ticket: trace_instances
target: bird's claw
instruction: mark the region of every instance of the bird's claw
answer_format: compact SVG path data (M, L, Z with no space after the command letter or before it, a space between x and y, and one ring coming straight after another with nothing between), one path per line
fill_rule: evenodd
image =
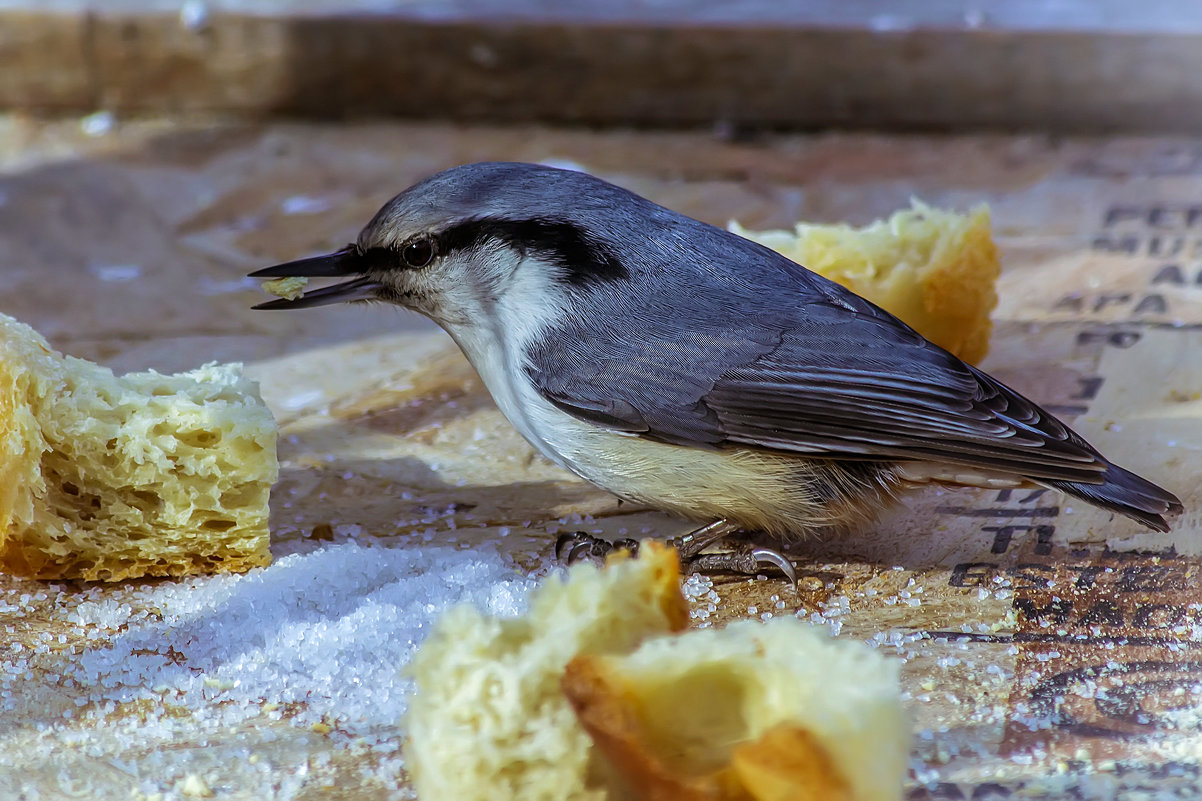
M782 572L796 591L798 587L799 579L792 562L783 554L777 550L761 547L752 549L751 554L758 565L773 565Z
M731 551L697 554L685 563L685 569L690 573L701 573L722 572L753 576L764 572L764 567L773 567L780 571L795 589L798 585L798 577L795 569L790 560L783 554L773 549L745 546Z

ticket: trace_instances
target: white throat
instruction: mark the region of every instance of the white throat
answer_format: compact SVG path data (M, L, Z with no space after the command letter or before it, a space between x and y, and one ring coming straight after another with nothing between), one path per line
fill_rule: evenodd
M545 400L532 385L525 370L527 348L566 313L566 305L556 301L562 297L563 288L553 284L552 266L528 258L525 263L511 274L504 290L490 304L480 304L468 314L470 323L447 322L443 324L477 371L500 410L515 428L545 456L565 468L572 469L563 456L557 434L570 417Z

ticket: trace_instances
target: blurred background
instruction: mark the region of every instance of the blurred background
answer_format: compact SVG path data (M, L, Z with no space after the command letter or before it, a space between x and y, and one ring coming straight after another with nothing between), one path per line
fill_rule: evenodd
M760 128L1021 129L1086 132L1187 130L1202 123L1198 77L1202 63L1202 6L1179 0L821 0L782 2L767 0L294 0L4 0L0 5L0 105L47 115L101 110L114 114L205 112L259 118L288 115L330 120L363 115L428 119L634 126L707 126L731 135Z

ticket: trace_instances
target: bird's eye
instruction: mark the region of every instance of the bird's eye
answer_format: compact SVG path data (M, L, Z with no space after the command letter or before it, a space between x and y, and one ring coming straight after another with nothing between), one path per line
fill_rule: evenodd
M402 251L402 258L407 265L412 268L421 268L427 266L434 258L434 247L432 241L426 238L419 238L405 245Z

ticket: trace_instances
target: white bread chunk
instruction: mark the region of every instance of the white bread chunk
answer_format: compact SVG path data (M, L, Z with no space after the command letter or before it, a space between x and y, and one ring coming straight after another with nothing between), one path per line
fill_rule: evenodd
M491 618L468 606L456 607L444 614L407 669L417 684L406 719L406 763L421 801L601 801L609 797L602 781L591 775L592 745L559 686L567 663L577 654L627 653L648 637L682 629L687 624L687 607L679 588L677 557L672 549L650 547L640 559L615 562L602 571L586 563L573 567L567 580L553 575L531 594L529 613L519 618Z
M792 618L734 623L721 630L685 630L686 606L680 594L676 552L646 541L639 559L614 562L601 571L584 564L572 568L567 581L552 576L534 592L527 615L499 620L462 606L446 613L408 667L416 685L407 718L406 758L420 801L518 801L899 801L909 752L909 725L902 708L896 665L860 643L837 640Z
M34 329L0 314L0 570L31 578L113 581L144 576L178 576L219 571L239 571L268 564L268 498L278 472L275 422L260 398L256 384L242 375L239 365L211 365L175 376L150 371L117 377L106 367L55 352Z

